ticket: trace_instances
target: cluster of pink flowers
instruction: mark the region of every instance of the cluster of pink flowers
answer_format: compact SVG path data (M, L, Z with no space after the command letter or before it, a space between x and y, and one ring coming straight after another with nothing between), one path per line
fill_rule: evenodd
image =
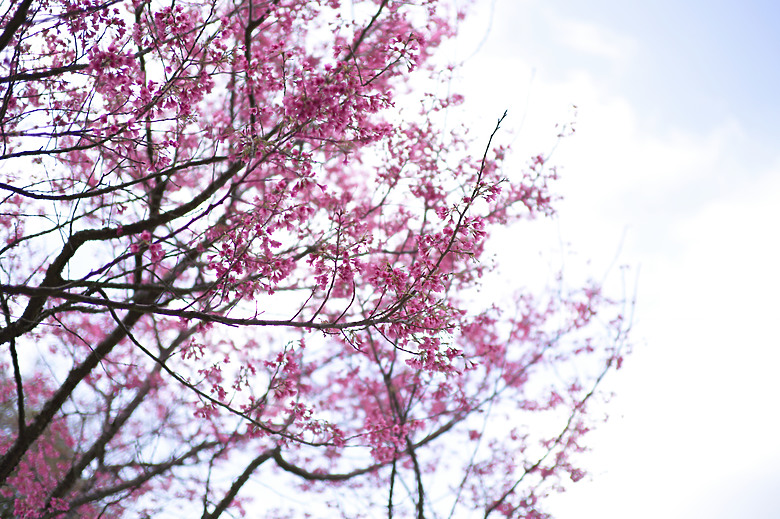
M24 518L154 516L195 510L207 518L246 513L254 479L301 490L346 518L359 515L341 506L356 495L367 509L398 517L421 517L441 510L540 518L544 494L586 474L576 463L587 428L587 403L604 371L622 365L626 324L598 288L556 289L536 298L527 293L483 309L473 296L490 264L483 251L495 228L553 214L555 170L547 156L535 155L523 171L504 171L499 118L494 133L470 137L464 127L444 127L443 113L465 101L461 96L421 92L420 111L408 111L412 74L441 79L430 58L441 41L452 36L464 13L440 0L255 0L127 1L52 0L36 5L19 0L0 21L0 84L6 89L0 109L3 210L0 219L0 341L7 354L0 370L0 514ZM316 508L291 502L288 512L304 516Z

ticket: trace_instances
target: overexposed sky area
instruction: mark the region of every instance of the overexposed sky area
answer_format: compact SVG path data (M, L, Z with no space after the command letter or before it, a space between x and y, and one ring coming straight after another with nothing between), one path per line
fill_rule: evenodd
M551 499L550 507L558 519L643 519L656 518L759 519L780 517L780 413L780 316L780 125L780 3L766 1L479 0L457 43L446 50L451 58L467 59L454 88L464 94L472 129L488 134L504 109L510 112L504 128L513 135L517 159L549 149L555 123L569 122L569 105L577 104L577 133L555 149L554 162L563 166L557 190L564 196L556 222L546 223L551 255L559 242L567 243L566 269L573 271L585 265L597 277L607 271L616 254L638 274L636 315L634 325L635 352L605 386L616 394L608 407L612 419L591 435L587 465L592 476ZM516 256L508 247L500 257L505 272L522 280L522 265L506 265ZM620 290L622 275L614 268L607 278L612 289Z

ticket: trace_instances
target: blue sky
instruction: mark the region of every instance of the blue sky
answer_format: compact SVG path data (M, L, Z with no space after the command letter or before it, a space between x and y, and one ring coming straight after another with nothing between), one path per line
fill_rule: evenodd
M780 21L780 7L773 2L699 1L676 2L663 0L653 2L596 0L591 2L563 1L541 3L497 1L494 22L498 30L512 27L521 49L510 47L504 51L527 53L542 66L553 63L544 69L555 78L575 69L585 69L606 81L615 89L646 110L653 109L652 122L660 129L674 125L701 130L717 123L722 113L739 113L745 123L759 130L773 132L769 109L777 116L778 101L773 100L780 85L780 69L774 65L778 48L777 26ZM570 34L568 39L562 36L556 22L566 21L571 28L579 24L598 30L603 42L625 47L611 50L617 55L626 55L626 60L611 60L597 52L589 52L585 40L579 50L571 49L571 41L582 39L583 34ZM514 12L517 16L504 16L505 12Z
M518 159L549 148L554 124L568 121L570 104L578 105L577 134L560 145L553 159L563 166L559 190L564 196L556 222L538 223L532 245L554 257L563 241L574 256L565 263L572 275L589 260L588 273L605 273L616 255L639 272L634 336L638 344L633 356L607 384L616 394L609 407L612 419L593 435L588 463L593 475L550 502L559 519L689 518L728 519L780 517L780 446L775 440L778 429L780 340L777 328L780 286L780 130L780 5L771 2L669 1L479 0L459 39L448 51L451 59L467 59L456 88L465 94L473 129L488 134L502 110L509 109L506 131L512 135ZM519 251L497 246L506 278L516 274ZM612 290L620 290L621 277L613 269L607 280Z

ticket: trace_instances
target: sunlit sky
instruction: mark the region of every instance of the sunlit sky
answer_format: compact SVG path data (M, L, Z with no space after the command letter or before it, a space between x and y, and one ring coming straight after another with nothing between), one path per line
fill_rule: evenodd
M592 475L549 501L558 519L666 518L755 519L780 517L780 339L778 333L780 306L780 145L780 4L768 1L620 1L480 0L449 55L467 60L456 88L466 95L472 128L488 134L501 112L510 110L506 124L519 157L548 149L555 123L568 122L571 104L577 105L577 133L555 149L554 162L563 166L558 191L564 196L557 220L543 228L551 232L548 251L554 256L556 244L568 243L567 269L587 268L597 277L609 271L607 286L618 291L623 281L617 269L608 270L614 259L632 267L631 290L636 279L635 354L607 381L606 388L617 393L607 408L612 418L590 437L591 450L586 463ZM508 244L501 257L508 276L522 274L522 265L505 265L514 256Z

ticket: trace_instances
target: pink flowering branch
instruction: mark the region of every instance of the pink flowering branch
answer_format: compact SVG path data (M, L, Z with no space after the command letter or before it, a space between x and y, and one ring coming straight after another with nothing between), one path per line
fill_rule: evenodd
M361 500L361 512L399 517L478 513L540 517L544 492L585 475L576 464L588 424L585 404L606 372L621 366L630 319L594 285L568 290L557 287L537 297L523 291L506 304L473 297L491 266L483 254L496 228L554 214L556 170L550 155L535 155L521 173L504 177L500 166L510 150L499 143L503 114L478 154L465 127L441 128L441 115L465 99L422 92L419 113L402 111L415 74L435 83L442 78L430 58L442 41L453 36L462 15L438 0L357 0L352 10L337 0L196 0L166 4L136 0L55 0L37 6L25 0L12 6L0 22L0 144L2 211L0 215L0 343L8 345L0 373L0 514L23 518L156 516L172 509L200 509L203 519L242 514L254 494L263 513L273 516L253 480L304 494L307 506L332 506L333 515L354 516L345 488ZM289 501L277 515L304 515L309 511ZM569 420L562 434L539 425ZM432 484L452 491L433 500Z

